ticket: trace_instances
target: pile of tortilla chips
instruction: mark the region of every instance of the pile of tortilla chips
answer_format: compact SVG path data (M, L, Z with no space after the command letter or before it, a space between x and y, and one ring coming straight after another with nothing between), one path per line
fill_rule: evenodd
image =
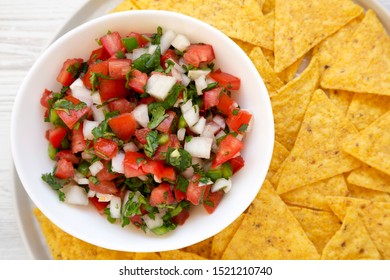
M384 27L372 10L365 10L351 0L190 0L186 1L162 0L126 0L114 10L155 9L175 11L198 18L216 27L233 39L250 57L261 75L268 90L273 108L275 123L275 144L274 153L267 177L257 197L246 211L226 229L211 238L189 247L174 251L149 253L126 253L107 250L90 245L66 234L54 226L37 210L36 212L54 259L295 259L390 259L390 38Z

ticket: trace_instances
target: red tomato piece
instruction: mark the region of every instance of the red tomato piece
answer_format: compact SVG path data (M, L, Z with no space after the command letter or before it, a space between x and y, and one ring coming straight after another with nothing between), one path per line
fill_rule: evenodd
M100 214L103 214L105 209L106 209L109 204L109 202L105 202L99 201L99 200L95 195L94 197L90 197L88 198L89 200L95 207Z
M119 174L118 173L110 172L109 169L108 165L108 161L103 160L102 162L104 167L103 168L103 169L99 171L96 175L99 181L110 181L118 177Z
M71 149L72 153L76 153L84 151L86 148L86 141L83 134L83 126L82 122L78 128L79 129L74 129L72 130L71 139Z
M104 102L114 98L124 98L128 95L129 91L126 87L126 80L105 79L101 79L99 87L99 91L102 102Z
M210 108L218 105L220 98L221 93L223 89L222 87L216 87L216 88L204 92L203 97L203 102L204 110L206 110Z
M49 102L48 102L52 97L52 91L50 91L47 89L45 89L42 94L40 101L40 104L44 107L48 109L49 109Z
M108 75L108 61L104 61L96 63L90 65L86 73L82 78L82 80L84 84L84 86L91 90L93 87L92 88L91 78L94 72L95 73L100 74L106 76ZM98 87L99 89L99 85L95 85L97 89ZM98 81L102 80L100 79L102 78L98 78Z
M152 129L150 129L146 127L147 128L137 129L134 134L135 134L136 139L142 144L145 145L147 143L146 138L146 137L151 130Z
M101 42L104 49L109 55L110 56L117 54L117 52L121 51L125 52L125 48L123 44L121 39L121 35L117 32L113 32L109 34L107 34L105 35L100 38L100 42Z
M136 107L135 103L131 103L131 102L124 98L120 98L112 101L108 103L111 112L112 111L118 111L122 114L123 113L130 113Z
M208 196L206 198L203 202L203 205L206 211L210 214L212 214L215 210L219 204L222 199L224 195L224 191L222 190L218 190L220 191L213 192L209 192Z
M149 37L149 36L135 32L131 32L127 37L128 38L136 38L138 45L138 47L143 47L149 43L150 41L146 38Z
M70 109L66 111L61 109L55 109L56 112L61 119L66 125L69 129L73 129L74 126L86 115L90 113L90 108L88 107L84 107L80 109L79 110L71 109ZM70 95L69 95L64 98L76 105L80 103L80 100Z
M178 189L176 185L175 185L173 190L176 201L179 202L185 199L186 199L186 193L185 193Z
M111 159L117 154L118 150L118 144L114 141L109 139L103 138L99 138L94 144L94 148L96 155L103 159L107 160Z
M62 142L67 135L67 129L63 127L55 127L57 128L50 129L48 132L48 137L49 141L54 148L56 148L56 149L61 147Z
M252 117L252 114L245 110L235 109L229 115L226 121L226 123L231 131L232 131L243 134L245 132Z
M56 157L57 160L64 159L65 159L74 164L77 164L79 162L79 158L73 154L71 150L62 150L58 152L57 152L55 157Z
M199 186L199 179L202 177L198 174L195 174L191 179L187 188L186 195L186 199L192 203L194 205L199 205L202 201L204 197L207 197L208 193L210 190L210 185L207 185Z
M130 222L137 227L141 227L143 223L143 221L141 215L135 214L135 215L129 218Z
M188 218L189 218L190 214L188 210L187 209L183 209L180 213L172 218L172 220L175 224L179 225L183 225Z
M123 113L108 120L108 123L113 132L122 140L127 142L132 136L136 130L137 125L136 121L131 113Z
M236 157L235 157L229 160L229 161L231 165L232 166L233 174L239 171L245 164L245 162L242 156L238 156Z
M168 110L167 112L166 110L166 114L168 114L168 117L167 117L158 125L156 129L161 132L164 133L170 133L172 132L173 124L178 121L176 120L178 119L176 113L173 111Z
M147 105L156 101L157 100L153 97L151 96L147 96L149 97L142 98L140 102L142 104L147 104Z
M237 103L229 96L225 93L221 93L219 101L217 105L217 109L225 115L229 115L232 110L237 107Z
M175 149L180 148L180 142L175 134L170 134L168 142L162 145L158 146L152 158L154 160L165 160L166 158L166 152L168 151L168 147L174 148Z
M178 56L174 50L173 49L169 49L161 56L160 63L161 65L165 70L167 67L166 63L168 59L170 59L176 62L179 60Z
M148 160L146 164L142 166L142 170L147 174L151 174L155 176L158 180L161 180L163 175L164 169L164 165L160 162L156 161Z
M88 65L90 65L96 63L97 60L99 60L103 61L109 58L110 57L105 51L103 47L101 47L92 51L88 60Z
M240 140L230 134L228 134L219 144L219 148L217 153L212 163L212 169L216 168L217 167L223 163L231 159L242 149L244 145L243 144Z
M76 74L77 70L81 65L83 63L83 59L79 58L71 58L73 59L68 59L64 62L62 67L57 77L57 81L63 85L64 86L68 86L72 84L77 78Z
M132 61L129 59L111 59L108 62L109 77L116 79L126 79L126 75L131 69L131 65Z
M124 170L125 177L129 178L134 177L142 176L147 174L141 169L142 165L146 163L146 156L143 154L136 152L131 152L129 151L125 153L125 157L123 162Z
M174 183L176 181L177 177L175 169L171 166L164 166L164 169L162 175L162 179L170 183Z
M212 62L215 58L215 56L212 45L207 44L191 44L186 50L183 56L184 60L188 63L198 68L201 63L208 63Z
M106 180L101 180L103 181L100 181L96 184L91 183L93 182L89 182L89 189L98 193L105 194L114 194L118 192L118 190L114 182Z
M216 81L222 86L226 88L226 89L237 90L240 88L240 79L237 77L233 75L223 72L213 72L209 74L210 77Z
M64 179L72 178L74 175L74 171L73 164L69 161L65 159L60 159L57 163L54 175L59 178Z
M146 73L142 73L142 72L136 69L135 69L131 71L130 78L127 85L132 89L137 92L143 94L148 79L148 75Z
M151 206L155 207L156 206L162 204L171 204L175 202L172 191L170 188L169 184L165 183L161 183L161 184L152 190L149 201Z

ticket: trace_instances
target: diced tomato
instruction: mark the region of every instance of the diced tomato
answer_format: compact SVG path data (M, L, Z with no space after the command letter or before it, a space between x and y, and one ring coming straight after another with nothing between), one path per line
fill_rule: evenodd
M49 107L49 101L52 97L52 93L54 92L47 90L49 89L45 89L42 94L40 101L40 104L44 107L48 109Z
M165 70L167 67L166 63L168 59L170 59L176 62L179 60L178 56L174 50L173 49L169 49L161 56L160 63L161 65Z
M146 127L147 128L137 129L134 134L135 134L136 139L142 144L145 145L147 143L146 138L146 137L151 130L152 129L150 129Z
M109 34L107 34L105 35L100 38L100 42L101 42L103 47L107 53L111 56L112 56L118 53L117 52L121 51L125 52L125 48L123 44L121 39L121 35L117 32L113 32Z
M99 91L102 102L104 102L114 98L124 98L128 95L129 91L126 87L126 80L105 79L101 79L99 89Z
M215 58L215 56L212 45L207 44L191 44L186 50L183 56L184 60L188 63L198 68L201 63L208 63L212 62Z
M86 141L83 134L83 124L81 123L78 128L79 129L74 129L72 130L71 139L71 150L73 154L84 151L86 148Z
M204 110L206 110L210 108L218 105L220 98L221 93L223 89L222 87L216 87L216 88L204 92L203 97L203 104Z
M62 150L58 152L57 152L55 157L56 157L57 160L64 159L65 159L74 164L77 164L79 162L79 158L73 154L71 150Z
M219 148L217 153L212 163L212 167L213 169L225 162L233 158L243 147L243 143L238 139L230 134L228 134L219 144Z
M207 197L208 193L210 190L210 185L207 185L199 186L199 179L202 177L198 174L195 174L191 179L187 188L186 195L186 199L192 203L194 205L198 205L202 202L203 198Z
M137 125L136 121L131 113L123 113L108 120L108 123L113 132L122 140L127 142L133 135L136 130Z
M103 169L99 171L96 175L99 181L110 181L118 177L119 174L118 173L110 172L109 170L108 161L104 160L102 160L103 165Z
M103 47L101 47L92 51L88 60L88 65L90 65L96 63L97 60L99 60L103 61L109 58L110 57L105 51Z
M123 113L129 113L137 106L133 103L124 98L120 98L112 101L108 103L111 112L112 111L118 111L122 114Z
M147 160L147 162L146 164L142 166L142 170L147 174L151 174L155 176L157 180L161 180L163 175L164 169L164 165L160 162L159 161Z
M126 37L129 38L136 38L138 45L138 47L143 47L149 43L150 41L145 37L149 37L146 35L144 35L136 32L132 32Z
M57 148L61 148L62 144L62 142L67 135L67 129L63 127L56 127L54 128L49 130L48 133L48 139L52 146L57 149Z
M170 188L169 184L168 184L164 182L152 190L149 201L151 206L155 207L156 206L162 204L171 204L175 202L172 191Z
M118 144L114 141L109 139L103 138L99 138L94 144L94 148L96 155L103 159L107 160L111 159L117 154L118 150Z
M61 119L66 125L69 129L73 129L73 128L84 116L89 114L90 112L90 108L88 107L84 107L82 108L77 110L73 109L65 110L59 109L55 109L56 112ZM80 100L70 95L69 95L64 98L76 105L80 103Z
M129 219L131 223L137 227L141 227L143 223L143 221L141 215L137 214L134 215L129 218Z
M73 164L69 161L65 159L60 159L57 163L55 170L54 175L59 178L64 179L72 178L74 175L74 171Z
M225 93L222 93L220 97L219 101L217 105L217 109L221 112L226 115L229 115L232 110L237 107L237 103L229 96Z
M57 77L57 81L63 85L64 86L68 86L72 84L77 78L76 74L78 69L81 65L83 63L83 59L79 58L71 58L73 59L68 59L64 62L62 67Z
M106 180L101 180L103 181L100 181L96 184L91 183L93 182L89 182L89 189L96 192L104 194L114 194L118 192L118 190L114 182Z
M239 171L245 164L245 162L242 156L238 156L236 157L235 157L229 160L229 161L231 165L232 166L233 174Z
M162 145L158 146L152 158L154 160L165 160L166 158L166 152L168 151L168 147L174 148L180 148L180 142L175 134L170 134L168 142Z
M186 193L178 189L176 185L175 185L173 190L176 201L179 202L185 199L186 199Z
M134 177L142 176L148 174L141 169L142 165L146 163L146 156L143 154L136 152L131 152L129 151L125 153L125 157L123 162L124 170L125 177L129 178Z
M126 79L126 75L131 69L131 62L133 62L129 59L110 59L108 62L109 75L111 78L118 79Z
M141 99L140 103L143 104L147 104L147 105L156 101L156 100L155 98L151 96L147 96L147 97Z
M229 115L226 121L226 123L231 131L233 131L239 133L245 133L246 130L252 117L252 114L245 110L235 109Z
M128 87L129 87L135 91L142 94L144 93L146 84L148 79L148 75L146 73L142 73L142 72L134 68L130 74L130 77L128 83L127 82Z
M91 78L93 74L93 73L100 74L106 76L108 75L108 61L104 61L96 63L90 65L85 75L81 78L85 87L89 88L87 89L92 89L93 87L91 82ZM99 81L103 78L99 77L98 76L98 81ZM95 85L97 89L98 87L99 89L99 85Z
M109 202L105 202L99 201L98 197L94 196L95 197L89 197L89 200L95 207L100 214L103 214L105 209L106 209L109 204Z
M237 77L227 73L223 72L213 72L209 74L210 77L216 81L220 83L219 84L227 89L236 90L238 90L240 87L240 79Z
M172 131L172 129L175 123L177 123L177 116L175 112L167 109L166 114L168 114L168 117L167 117L158 125L156 129L161 132L164 133L171 133Z
M171 166L164 166L164 169L162 175L162 179L170 183L174 183L176 181L177 177L175 169Z
M212 214L218 206L224 195L224 191L222 190L218 190L220 191L213 192L209 192L208 196L203 200L203 205L206 211L210 214Z
M175 224L179 225L183 225L189 217L190 215L189 211L187 209L183 209L180 213L172 218L172 220Z

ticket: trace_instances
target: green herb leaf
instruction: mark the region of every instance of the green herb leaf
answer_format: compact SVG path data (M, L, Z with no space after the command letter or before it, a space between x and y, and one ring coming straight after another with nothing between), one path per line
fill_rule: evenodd
M153 129L157 127L163 120L169 116L168 114L165 114L165 110L163 106L159 105L160 106L155 106L151 108L150 112L152 116L152 117L149 123L148 124L148 128Z
M108 121L109 119L118 115L119 115L119 112L117 111L113 111L111 112L105 113L105 120L100 123L99 126L95 127L92 131L93 136L94 134L94 139L96 140L99 138L109 138L115 136L115 133L113 133L109 125L108 126Z
M177 149L174 149L170 147L168 147L168 149L166 157L166 163L176 168L181 172L191 166L192 162L192 158L190 154L185 150L181 148Z
M247 130L248 126L248 124L243 124L239 127L238 131L243 132L245 132Z
M144 151L146 155L147 156L151 158L154 154L158 146L158 132L154 130L152 131L151 131L147 134L146 139L147 143L144 146Z
M140 57L133 61L133 62L132 66L140 71L144 73L149 73L153 71L157 68L161 67L160 63L161 51L160 46L157 46L157 47L153 54L146 53L141 55Z
M52 189L57 191L59 190L65 185L69 183L69 181L70 180L57 178L57 177L50 173L46 173L41 176L42 180L48 184Z
M189 185L189 180L188 180L183 176L179 174L177 180L176 184L176 188L184 193L186 193L188 185Z
M157 32L151 36L151 44L156 45L160 44L160 41L163 34L162 28L160 26L157 28Z

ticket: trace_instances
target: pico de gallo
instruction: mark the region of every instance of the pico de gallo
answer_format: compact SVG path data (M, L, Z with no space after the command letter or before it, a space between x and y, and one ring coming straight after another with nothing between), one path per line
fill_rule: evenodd
M204 207L206 213L212 214L232 185L231 177L244 166L244 160L240 153L244 146L243 139L250 128L253 118L250 112L240 107L230 94L240 90L240 78L216 68L213 46L209 44L191 42L185 35L168 30L164 33L160 26L153 35L130 32L124 36L117 32L108 32L96 40L98 44L87 59L71 58L65 60L57 78L62 88L58 92L47 89L43 91L40 102L45 109L44 121L50 123L50 128L45 132L48 143L48 155L56 164L51 172L42 175L42 179L58 193L60 200L70 204L86 205L91 204L112 223L119 223L124 227L131 224L144 230L160 235L175 229L179 225L183 225L190 215L190 208L197 206Z

